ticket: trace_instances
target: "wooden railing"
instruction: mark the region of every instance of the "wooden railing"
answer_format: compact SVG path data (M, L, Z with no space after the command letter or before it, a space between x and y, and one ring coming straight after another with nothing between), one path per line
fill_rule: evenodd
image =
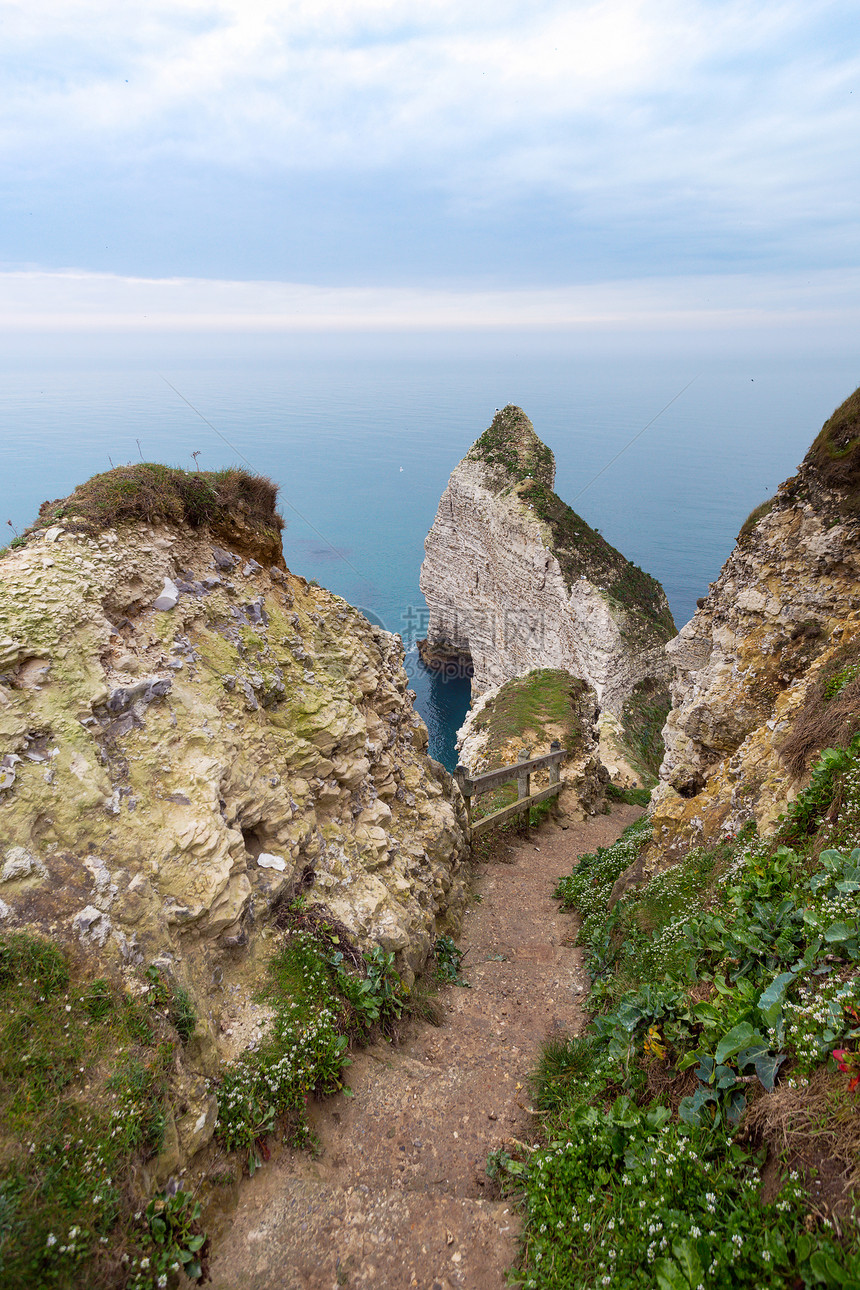
M459 765L455 768L454 777L465 799L471 839L519 814L524 813L524 832L529 833L529 810L533 805L557 795L561 791L560 766L567 753L556 740L552 742L550 754L531 758L528 749L521 750L517 763L470 777L465 766ZM517 783L517 801L476 820L471 819L473 799L515 779ZM547 787L532 794L530 790L531 773L544 768L549 769L550 783Z

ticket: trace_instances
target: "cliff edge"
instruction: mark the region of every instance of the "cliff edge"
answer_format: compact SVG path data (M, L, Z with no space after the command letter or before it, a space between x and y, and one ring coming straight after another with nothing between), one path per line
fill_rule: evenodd
M673 704L664 733L666 752L653 805L656 845L668 855L737 830L751 820L766 834L805 781L816 754L831 745L845 745L860 723L860 513L860 394L857 390L828 420L798 469L744 524L735 548L697 612L667 648L675 672L672 688Z
M143 464L97 477L70 498L45 505L38 525L0 563L0 932L41 934L93 960L95 975L122 973L132 984L153 963L187 994L197 1012L198 1055L184 1060L210 1074L252 1040L246 1026L226 1024L255 989L261 952L278 909L302 890L344 926L359 945L393 951L406 974L421 967L440 928L457 929L465 895L460 865L465 848L461 800L445 770L426 755L427 729L412 708L400 639L375 627L343 600L290 574L284 564L271 484L254 499L242 471L201 476ZM189 1122L179 1126L180 1158L187 1158L212 1135L215 1103L200 1085Z

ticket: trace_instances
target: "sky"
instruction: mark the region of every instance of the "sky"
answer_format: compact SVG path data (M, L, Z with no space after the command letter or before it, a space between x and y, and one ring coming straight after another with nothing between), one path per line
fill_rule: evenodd
M858 303L860 45L855 0L388 0L129 0L0 0L0 327L6 331L81 328L310 330L472 327L684 329L797 327L857 338Z

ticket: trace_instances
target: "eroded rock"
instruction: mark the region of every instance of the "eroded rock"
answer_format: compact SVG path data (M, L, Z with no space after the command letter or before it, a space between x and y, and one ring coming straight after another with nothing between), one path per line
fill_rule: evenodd
M394 948L407 975L422 965L439 930L457 930L464 902L464 811L451 777L425 754L427 730L412 708L400 639L380 631L339 598L288 573L272 534L255 560L252 529L236 519L236 549L214 545L206 528L136 526L99 534L65 532L45 564L41 538L9 553L0 563L0 656L8 684L0 685L0 741L5 776L0 801L4 929L26 928L62 938L100 957L106 970L138 972L140 965L164 961L191 996L202 1022L187 1079L216 1061L225 991L212 989L213 978L253 985L266 949L265 935L275 905L300 887L346 925L359 944ZM184 1157L212 1135L211 1107L198 1097L194 1117L175 1124L175 1148ZM38 685L23 685L21 669L33 658L47 671ZM172 587L170 613L158 612L159 590ZM406 800L395 793L406 774L413 786ZM235 574L237 586L212 575L213 567ZM176 579L206 593L181 592Z

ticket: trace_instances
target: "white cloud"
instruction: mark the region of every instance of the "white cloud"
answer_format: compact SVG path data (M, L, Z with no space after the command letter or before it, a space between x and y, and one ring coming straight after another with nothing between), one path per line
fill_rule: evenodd
M0 61L6 85L0 104L0 157L12 206L56 204L60 224L64 192L84 176L98 201L179 187L186 172L208 192L225 192L240 225L242 178L264 187L277 210L310 183L327 184L320 212L334 229L332 207L342 208L342 223L330 237L350 238L349 204L362 183L390 210L429 194L437 221L448 213L472 220L529 207L521 236L533 237L546 210L557 226L607 230L607 245L622 262L629 228L643 244L673 241L680 248L705 247L699 262L718 262L722 247L748 242L786 262L851 263L857 240L858 175L852 148L860 102L860 59L847 35L856 16L844 0L604 0L337 0L131 0L0 0L4 37Z
M793 327L856 327L860 321L860 270L853 272L783 275L719 275L597 283L585 286L513 291L454 291L399 288L337 288L285 282L208 280L191 278L149 279L70 271L57 273L34 271L0 273L0 330L28 331L120 329L130 331L372 331L453 329L506 330L573 330L783 329Z
M4 43L8 85L2 110L6 155L43 153L55 160L70 146L74 151L146 142L147 148L237 164L368 167L415 162L417 147L427 159L491 146L495 159L522 140L596 119L634 137L653 124L656 100L684 94L716 107L713 63L766 57L774 42L803 27L803 10L787 0L758 4L696 0L594 0L590 3L474 4L467 11L444 0L244 3L185 0L136 8L100 0L69 0L65 3L9 6ZM787 107L809 97L829 69L796 80L790 105L774 76L763 77ZM558 141L549 147L557 168L566 169L564 150ZM760 109L771 114L780 104L771 102Z

